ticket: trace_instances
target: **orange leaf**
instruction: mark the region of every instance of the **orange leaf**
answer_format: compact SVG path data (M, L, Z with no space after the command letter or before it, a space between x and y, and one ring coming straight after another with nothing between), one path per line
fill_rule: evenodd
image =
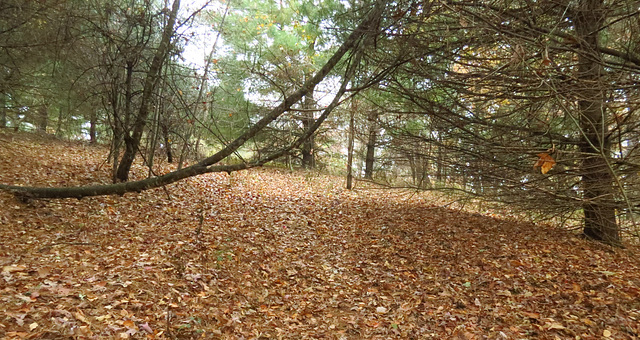
M551 168L557 163L555 161L549 154L545 153L540 153L536 155L539 157L539 158L535 164L534 163L534 168L536 168L540 167L542 172L540 173L545 174L552 169Z

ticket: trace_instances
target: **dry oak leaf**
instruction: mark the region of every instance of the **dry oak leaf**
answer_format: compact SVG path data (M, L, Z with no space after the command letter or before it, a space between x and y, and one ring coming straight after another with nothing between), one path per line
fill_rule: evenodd
M26 266L22 265L7 265L2 268L2 272L9 273L24 271L26 270Z
M541 169L541 173L544 174L551 170L551 169L556 163L554 159L547 153L540 153L536 155L539 157L539 158L535 164L534 163L534 168L536 168L540 167Z

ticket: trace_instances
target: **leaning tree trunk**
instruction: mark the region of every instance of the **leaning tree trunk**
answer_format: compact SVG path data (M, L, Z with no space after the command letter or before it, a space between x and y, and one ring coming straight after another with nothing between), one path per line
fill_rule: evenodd
M173 35L177 14L180 4L180 0L175 0L172 7L167 24L164 29L160 44L154 56L145 80L140 107L133 126L133 130L131 134L126 134L124 139L125 143L125 150L116 173L117 180L124 182L128 180L128 175L138 150L148 115L152 95L158 81L163 62L165 60L170 48L170 42Z
M604 70L600 62L601 56L598 50L598 34L604 19L604 9L602 0L581 0L580 6L576 12L575 25L580 46L578 58L579 65L578 72L578 77L580 81L578 106L583 139L581 143L581 152L583 156L581 173L584 198L583 208L584 212L584 235L609 244L620 244L619 228L616 222L614 192L614 179L608 160L610 156L607 121L606 117L607 113L604 103L604 91L603 86Z

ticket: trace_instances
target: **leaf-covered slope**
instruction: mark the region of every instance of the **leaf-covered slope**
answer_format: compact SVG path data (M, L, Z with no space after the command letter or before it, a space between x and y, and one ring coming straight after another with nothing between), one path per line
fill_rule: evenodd
M612 250L549 227L509 221L440 208L429 197L372 190L344 191L342 178L264 169L231 174L210 174L135 195L18 203L10 194L0 193L0 338L146 338L297 339L310 338L351 339L532 338L633 339L640 333L640 265L634 250ZM0 134L0 182L36 185L74 185L108 181L108 166L101 166L107 151L100 148L36 138L28 135ZM140 176L147 173L139 164L134 172Z

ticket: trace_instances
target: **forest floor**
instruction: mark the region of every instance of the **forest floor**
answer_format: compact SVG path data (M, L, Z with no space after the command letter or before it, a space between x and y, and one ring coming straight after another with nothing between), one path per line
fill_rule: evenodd
M210 174L182 181L162 189L110 197L19 202L7 193L0 193L0 339L462 339L637 339L640 335L640 261L637 248L613 249L556 228L443 208L442 203L425 195L362 188L347 192L342 178L311 173L269 169L259 169L231 174ZM109 183L107 149L30 135L0 132L0 183L36 186L64 186ZM134 167L134 178L146 176L145 168Z

